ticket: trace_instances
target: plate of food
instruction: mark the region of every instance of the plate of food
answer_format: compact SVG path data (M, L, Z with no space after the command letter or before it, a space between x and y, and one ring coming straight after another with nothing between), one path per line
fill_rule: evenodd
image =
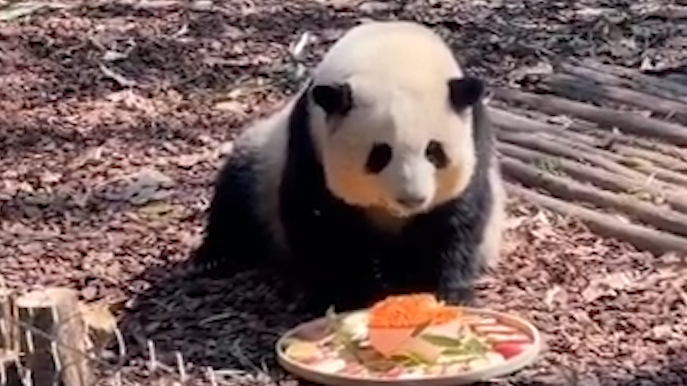
M377 385L398 385L453 386L470 384L513 373L532 363L538 356L542 346L540 334L532 324L516 316L489 310L445 305L430 294L411 294L388 297L368 309L338 314L331 310L324 317L304 323L286 332L278 341L276 346L279 363L288 371L306 380L330 386Z

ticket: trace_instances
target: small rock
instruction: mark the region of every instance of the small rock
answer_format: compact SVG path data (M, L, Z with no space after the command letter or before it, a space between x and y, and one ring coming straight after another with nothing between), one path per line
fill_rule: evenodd
M95 299L97 295L97 289L93 287L86 287L81 290L82 297L87 301Z
M243 113L244 111L243 107L239 102L233 101L224 101L216 104L215 103L215 108L219 110L228 111L239 113Z
M211 9L213 5L213 1L211 0L196 0L191 4L191 8L196 11L206 11Z

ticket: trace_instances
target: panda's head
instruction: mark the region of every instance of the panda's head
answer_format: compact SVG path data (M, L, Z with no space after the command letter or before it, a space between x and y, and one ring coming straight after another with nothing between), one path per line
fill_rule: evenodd
M432 83L428 81L396 83L364 75L348 77L344 82L315 83L308 91L313 108L313 132L324 171L328 189L336 196L349 204L370 209L381 209L395 217L405 217L424 212L461 194L468 184L476 163L476 157L472 133L473 127L472 106L480 100L483 92L483 82L473 77L447 77Z

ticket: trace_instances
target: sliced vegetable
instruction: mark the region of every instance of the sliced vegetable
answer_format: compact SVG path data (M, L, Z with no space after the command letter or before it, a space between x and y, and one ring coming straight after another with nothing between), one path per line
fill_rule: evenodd
M314 343L298 340L294 340L288 346L285 351L286 355L295 360L301 362L306 363L322 359L324 356L322 352L318 346Z
M506 360L519 354L524 351L526 345L515 343L498 343L494 345L494 350L502 355Z

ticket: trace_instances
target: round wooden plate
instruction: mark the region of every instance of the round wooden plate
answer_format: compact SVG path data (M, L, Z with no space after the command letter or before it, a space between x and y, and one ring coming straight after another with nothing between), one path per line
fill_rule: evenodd
M401 386L454 386L471 384L511 374L531 364L538 356L542 347L541 337L537 329L530 323L518 317L495 311L463 307L464 313L486 318L494 318L504 325L512 327L529 336L532 341L531 345L520 353L497 365L466 372L457 375L417 377L410 379L388 379L360 377L334 374L316 371L298 363L290 358L285 354L285 349L290 338L302 338L309 336L326 334L327 328L327 319L323 317L302 324L288 331L277 341L276 348L279 363L289 372L306 380L320 384L332 386L388 385ZM359 312L367 312L367 310L362 310L339 314L340 317Z

